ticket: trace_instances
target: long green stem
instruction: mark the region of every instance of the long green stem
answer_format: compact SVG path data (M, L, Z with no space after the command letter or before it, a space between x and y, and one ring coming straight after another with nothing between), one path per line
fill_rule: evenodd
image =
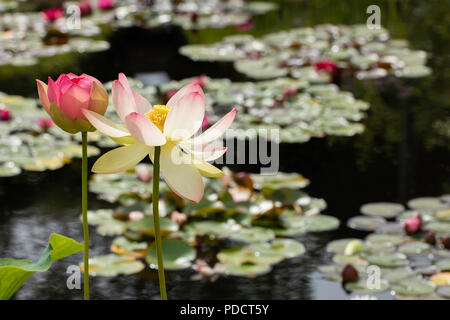
M160 289L161 299L166 301L167 299L164 270L163 260L162 253L162 243L160 229L159 206L159 187L160 165L160 155L161 149L158 145L157 147L155 147L153 163L153 186L152 201L153 211L154 225L156 246L157 250L158 266L158 273Z
M83 223L84 245L84 300L89 300L89 234L87 212L87 173L88 168L87 159L87 132L82 132L82 211Z

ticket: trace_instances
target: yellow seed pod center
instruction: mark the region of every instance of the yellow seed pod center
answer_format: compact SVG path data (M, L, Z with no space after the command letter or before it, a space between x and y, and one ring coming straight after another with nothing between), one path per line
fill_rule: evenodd
M166 118L170 110L170 107L165 105L154 105L152 109L144 115L153 123L162 131L163 131Z

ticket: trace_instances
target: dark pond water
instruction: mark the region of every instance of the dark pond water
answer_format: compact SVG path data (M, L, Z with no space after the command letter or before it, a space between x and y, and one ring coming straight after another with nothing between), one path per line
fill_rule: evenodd
M342 222L340 230L298 237L306 246L307 253L300 257L277 264L269 274L254 279L234 278L220 278L216 282L190 281L191 271L167 274L169 298L211 299L349 299L340 284L322 279L316 268L330 261L330 256L324 252L325 244L334 239L351 236L364 237L364 233L350 230L345 225L347 219L357 214L362 203L377 201L394 201L404 203L411 198L419 196L436 196L450 192L449 137L434 130L434 122L450 118L449 79L449 7L446 1L292 1L280 1L280 10L255 19L255 29L250 32L255 35L297 26L312 26L319 23L348 24L365 22L367 5L377 4L381 7L382 23L396 37L409 39L413 48L426 50L432 54L428 63L434 74L424 79L406 81L391 78L365 82L349 79L344 80L342 87L353 92L356 97L371 102L371 108L364 123L368 129L357 137L314 139L305 144L281 145L280 150L280 170L301 173L313 182L306 190L312 196L324 198L329 205L325 213L338 217ZM204 73L214 77L229 77L234 80L244 80L227 64L195 63L177 54L177 47L189 42L205 43L217 41L223 36L237 32L232 28L194 32L184 32L175 28L169 28L147 31L131 27L109 35L112 46L109 51L87 56L66 56L44 60L43 64L35 68L0 68L0 91L35 96L33 79L70 71L89 73L105 81L114 79L120 70L129 75L143 72L166 71L171 78L179 79ZM79 160L57 171L42 173L27 173L0 182L0 256L37 260L49 237L53 231L82 241L81 226L78 216L81 211L79 171L81 166ZM82 260L82 255L78 254L54 264L49 272L35 275L15 294L14 299L82 299L82 291L66 289L66 268ZM92 299L158 299L159 295L156 273L146 273L147 277L125 276L110 278L92 278L91 283ZM100 236L91 228L92 255L108 254L111 239ZM90 195L89 204L90 209L104 208L109 205ZM235 170L257 170L253 168L235 166ZM392 298L388 292L377 297L385 299Z

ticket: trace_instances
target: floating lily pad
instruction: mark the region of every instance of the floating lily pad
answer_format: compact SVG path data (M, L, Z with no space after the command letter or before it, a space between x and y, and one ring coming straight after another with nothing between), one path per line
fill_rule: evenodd
M450 285L444 285L442 286L438 286L440 287L436 288L436 293L440 296L447 299L450 299Z
M425 224L424 228L427 230L432 231L436 233L441 235L450 233L450 222L431 222L426 224Z
M441 200L440 198L436 197L419 197L421 198L416 198L409 201L408 202L408 206L413 209L422 210L442 210L448 208L448 204L442 201Z
M237 241L249 243L258 242L264 242L269 241L275 238L275 236L274 232L269 229L265 228L256 227L253 227L249 228L245 228L233 233L229 236L229 239Z
M301 255L305 252L305 248L303 244L297 241L289 239L276 239L271 241L273 242L257 243L251 244L250 247L253 251L260 254L273 256L277 256L285 258L292 258Z
M267 273L271 270L271 266L267 264L247 264L249 263L239 265L239 264L226 263L225 266L226 273L231 275L238 276L243 276L252 277L262 275Z
M387 280L390 283L394 283L416 276L416 274L411 268L407 267L403 267L399 268L394 268L382 269L381 275L383 279Z
M325 215L319 214L320 215L304 216L296 216L288 219L290 226L294 228L303 228L309 232L320 232L332 230L339 228L340 221L336 218L332 216Z
M256 251L249 247L234 247L230 248L224 249L217 254L217 258L222 262L228 264L242 265L245 264L264 264L262 265L278 263L283 260L283 256L275 254L268 254L258 251Z
M298 189L303 188L309 184L309 180L300 175L296 173L278 173L275 175L266 175L252 174L251 177L254 183L254 187L259 190L266 188L274 189L275 190L285 188L294 189Z
M182 240L175 240L169 239L162 241L162 248L164 268L168 270L175 270L184 269L190 267L193 259L194 260L196 256L195 249ZM156 242L151 246L146 258L147 262L151 265L152 268L157 269L157 259Z
M380 203L370 203L363 205L360 209L361 213L365 215L374 216L380 216L386 218L393 218L395 217L404 210L404 206L400 204L396 203L382 202L378 202Z
M147 216L140 220L130 222L128 225L129 229L133 231L137 231L147 235L154 236L154 221L153 216ZM165 235L169 234L178 230L178 225L174 223L169 219L165 218L160 218L160 223L161 235Z
M417 242L412 242L406 243L400 246L398 249L399 252L409 256L418 255L423 255L431 251L431 246L428 244L423 242L415 241Z
M190 224L185 228L187 233L193 233L197 235L214 235L220 237L226 237L236 232L241 229L240 225L232 221L228 222L206 221L199 222L195 222Z
M365 257L369 263L369 264L373 264L377 265L381 267L399 267L404 266L408 264L408 260L406 256L406 255L399 253L383 253L379 254L369 255Z
M0 177L10 177L15 176L20 174L22 170L21 169L20 167L16 165L12 162L8 162L4 164L1 164L0 167Z
M366 242L369 244L377 244L381 245L394 246L399 245L406 241L407 238L403 235L397 234L379 234L375 233L377 234L371 234L366 237Z
M122 274L132 274L137 273L143 270L146 266L140 261L136 261L134 257L112 254L107 255L94 257L89 259L89 274L93 276L100 276L111 277L116 276ZM80 268L83 272L83 263L80 263Z
M440 271L450 271L450 259L443 259L436 262L435 265Z
M435 285L431 282L426 280L420 279L406 279L391 285L392 290L397 294L408 296L422 296L427 295L433 293L435 289Z
M347 225L350 228L363 231L373 231L385 224L386 224L386 220L385 219L381 217L367 216L356 216L348 220Z
M389 289L389 282L385 280L381 279L378 283L373 283L364 278L354 282L350 282L346 284L346 289L352 291L359 293L371 294L384 292L385 291Z
M121 254L130 255L137 257L142 257L145 255L145 251L147 248L147 243L143 242L130 241L130 240L124 237L119 237L113 240L111 247L111 251L117 254Z
M326 251L335 253L344 254L346 246L352 241L359 241L359 239L353 238L347 238L349 239L344 239L334 240L331 242L327 244Z

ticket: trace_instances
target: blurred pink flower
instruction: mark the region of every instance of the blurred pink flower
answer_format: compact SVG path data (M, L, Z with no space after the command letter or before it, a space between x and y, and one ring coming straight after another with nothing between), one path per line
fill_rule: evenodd
M101 10L108 10L114 7L114 1L112 0L98 0L97 5L97 7Z
M288 87L284 89L283 94L283 99L286 99L296 94L297 94L297 88L293 87Z
M0 109L0 121L9 121L11 118L11 114L9 109Z
M253 28L254 24L252 17L245 22L241 24L235 25L235 29L237 29L239 31L247 31Z
M85 74L80 76L71 73L60 75L55 83L49 76L48 81L48 86L40 80L36 80L40 100L44 108L51 117L54 123L62 129L70 133L75 133L81 131L91 131L95 130L81 111L85 109L90 110L98 114L103 115L108 105L108 94L100 81L95 78Z
M206 75L202 74L204 75L201 75L195 78L192 82L193 84L197 84L201 86L203 90L206 85L207 81L207 79Z
M42 131L47 132L53 125L53 120L52 122L51 118L39 118L38 120L38 124Z
M62 8L52 8L50 9L44 10L42 11L44 18L46 22L52 22L64 16L64 12Z
M404 231L408 234L413 234L417 232L421 229L422 221L421 217L420 212L415 212L413 216L409 218L406 219L403 223L403 227Z
M337 64L334 60L328 59L325 58L325 59L318 60L314 62L313 63L314 68L315 66L316 71L323 71L327 72L330 76L334 76L333 77L337 75L339 70Z
M135 167L135 171L137 175L139 180L142 182L149 182L152 178L152 171L144 164L139 164Z
M131 211L129 214L129 219L132 221L137 221L143 219L145 216L143 212L139 211Z
M91 14L92 12L92 7L90 2L88 1L83 1L78 4L80 10L81 16L85 16Z

